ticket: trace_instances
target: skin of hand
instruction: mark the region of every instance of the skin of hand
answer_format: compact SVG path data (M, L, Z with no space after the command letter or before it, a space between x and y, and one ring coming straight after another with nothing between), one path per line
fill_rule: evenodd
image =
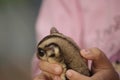
M41 73L32 80L61 80L60 77L59 77L62 72L62 67L60 65L56 64L51 64L45 61L40 61L39 64L40 70L44 71ZM51 77L50 77L47 75L43 73L46 72L52 74L54 75Z
M88 60L92 60L92 66L91 71L93 75L90 77L85 76L73 70L67 70L66 75L69 80L120 80L119 77L119 76L108 59L100 49L96 48L92 48L88 49L84 49L80 51L81 55L86 59ZM47 62L43 61L40 61L39 66L42 71L54 74L55 75L51 77L53 78L51 78L43 73L42 73L34 78L34 80L61 80L59 76L62 72L62 70L61 66L60 66L57 64L51 64Z

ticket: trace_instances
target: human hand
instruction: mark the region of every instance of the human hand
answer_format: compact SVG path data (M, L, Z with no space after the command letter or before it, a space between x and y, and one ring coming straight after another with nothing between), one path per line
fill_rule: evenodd
M72 70L68 70L66 73L66 77L67 76L69 80L119 80L119 76L118 75L115 71L112 65L102 51L96 48L90 48L92 49L85 50L81 50L81 55L85 58L89 60L92 60L93 62L92 67L92 71L93 75L90 77L85 76L81 74L79 74L79 73ZM35 78L34 80L61 80L59 76L62 72L62 67L60 65L56 64L51 64L47 62L43 61L40 61L39 66L42 71L47 72L53 74L53 76L51 77L47 76L46 74L42 73Z
M60 65L56 64L51 64L45 61L40 61L39 63L39 67L42 72L43 73L41 73L33 79L36 80L61 80L60 77L61 72L62 74L62 67ZM46 72L54 75L51 76L47 75L45 72Z
M93 61L92 66L92 71L93 75L90 77L85 76L81 74L79 74L79 73L72 70L68 70L66 73L66 77L67 76L69 80L119 80L119 77L117 73L114 69L112 65L102 51L97 48L90 48L92 49L85 50L81 50L81 55L85 58L89 60L92 60Z

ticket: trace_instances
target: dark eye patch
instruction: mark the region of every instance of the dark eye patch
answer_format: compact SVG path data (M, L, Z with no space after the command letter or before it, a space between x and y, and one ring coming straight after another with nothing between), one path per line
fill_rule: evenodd
M48 57L55 57L55 54L52 54Z
M42 58L44 56L45 52L43 49L39 48L38 49L38 56L39 54Z

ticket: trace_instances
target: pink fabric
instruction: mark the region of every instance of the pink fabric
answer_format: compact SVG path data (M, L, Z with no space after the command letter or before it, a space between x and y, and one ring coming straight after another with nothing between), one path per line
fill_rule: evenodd
M114 61L114 57L111 56L118 54L119 51L120 53L120 0L79 0L43 0L43 3L41 8L40 11L36 25L36 29L37 39L38 42L45 36L49 34L49 32L50 28L54 26L61 32L73 38L80 47L83 48L97 47L104 51L108 58L112 58ZM35 69L37 65L35 65L33 67L33 73L37 73L39 69ZM34 58L34 62L37 64L38 60ZM120 58L120 54L119 57L117 58Z

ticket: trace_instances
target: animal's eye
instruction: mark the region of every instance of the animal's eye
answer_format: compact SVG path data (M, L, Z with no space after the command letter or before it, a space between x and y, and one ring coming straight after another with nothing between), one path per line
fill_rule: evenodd
M45 52L43 49L39 48L38 49L38 53L41 57L44 56Z
M48 57L55 57L55 54L52 54Z

